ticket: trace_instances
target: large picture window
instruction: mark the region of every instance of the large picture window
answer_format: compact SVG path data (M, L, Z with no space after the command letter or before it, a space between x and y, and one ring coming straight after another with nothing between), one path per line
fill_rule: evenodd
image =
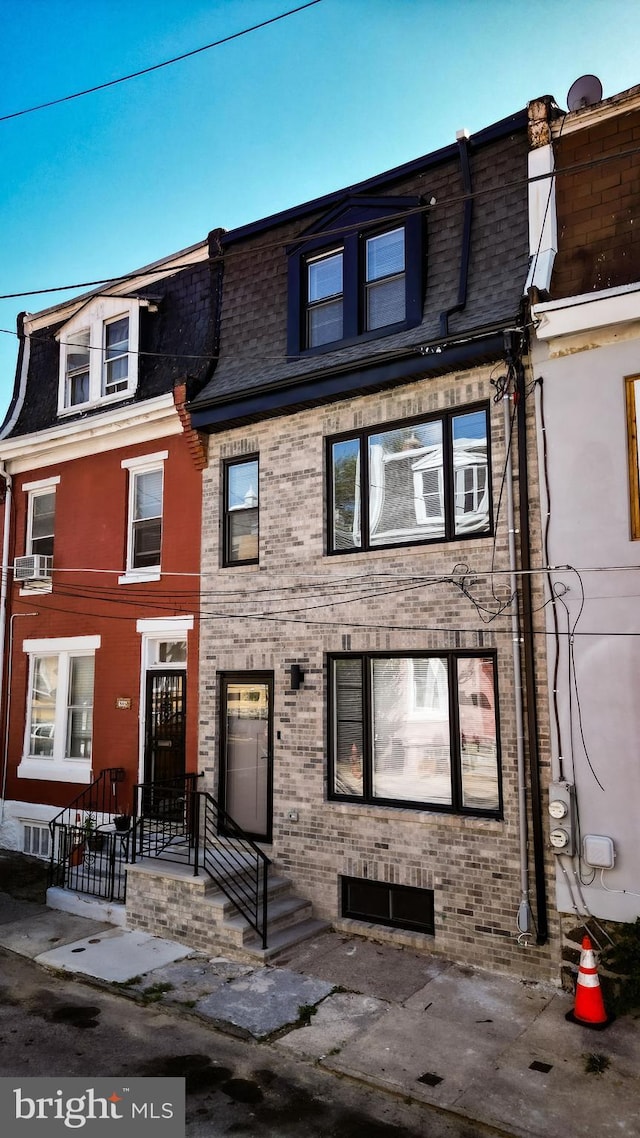
M382 430L378 427L329 440L328 468L330 472L329 517L330 552L339 553L398 544L450 540L491 533L491 510L488 422L486 408L482 408L389 426Z
M496 701L495 661L493 656L451 653L436 655L409 654L402 656L364 655L335 656L330 661L331 721L330 797L393 805L412 805L459 812L499 814L501 808Z

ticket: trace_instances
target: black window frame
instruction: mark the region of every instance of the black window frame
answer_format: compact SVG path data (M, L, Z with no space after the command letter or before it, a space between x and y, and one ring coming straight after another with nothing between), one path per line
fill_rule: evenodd
M222 497L222 522L223 536L222 563L223 567L235 567L243 565L254 565L259 563L260 511L260 494L259 481L260 477L259 456L258 452L249 455L223 460ZM258 521L257 546L258 551L256 557L246 558L231 558L231 517L233 512L229 507L229 487L230 471L235 467L248 465L255 462L257 469L257 485L256 490L258 498L256 509Z
M369 879L341 876L341 917L403 930L420 932L426 935L435 935L435 897L434 890ZM403 899L423 903L426 909L425 918L421 920L394 915L394 900L402 903ZM379 897L386 899L388 913L386 917L379 912L358 907L353 904L353 896L358 892L365 897L368 892L372 898Z
M331 556L353 555L376 550L403 548L410 546L435 544L491 538L494 533L490 402L480 401L472 404L458 405L435 413L382 423L325 437L326 448L327 554ZM371 436L440 421L443 425L444 535L432 537L418 537L404 541L384 542L371 542L369 532L369 440ZM466 415L484 411L486 421L487 475L489 502L489 524L486 530L455 533L455 471L453 461L453 421ZM360 447L360 546L336 547L334 537L334 478L332 449L335 444L352 440L358 442Z
M287 353L289 357L313 356L404 331L422 324L425 289L425 257L424 220L420 197L357 200L324 220L323 229L332 231L315 233L302 242L288 248L288 330ZM366 240L400 228L405 230L405 315L402 320L374 329L366 329ZM307 317L308 312L307 269L308 262L339 251L343 254L343 333L342 338L312 347L308 346Z
M327 795L328 801L434 812L459 816L499 819L503 818L503 799L497 653L492 649L412 650L399 649L385 652L349 652L331 653L327 655L327 686L328 698L327 717L328 731L327 750L328 760ZM381 798L373 794L372 660L421 659L426 658L440 659L446 662L448 680L451 771L451 804L422 800ZM496 746L496 771L498 794L498 807L489 809L467 806L463 802L459 707L457 695L456 666L459 659L491 659L493 667L493 688ZM336 733L335 662L346 660L360 661L362 700L362 755L363 787L362 794L337 793L336 789L336 760L335 751Z

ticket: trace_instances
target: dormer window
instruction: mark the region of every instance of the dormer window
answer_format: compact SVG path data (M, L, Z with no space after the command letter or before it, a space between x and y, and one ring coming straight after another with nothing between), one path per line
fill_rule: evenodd
M326 217L301 242L288 248L289 269L288 355L331 350L413 327L421 323L423 314L424 272L423 223L418 198L354 198Z
M129 357L129 317L125 316L105 324L104 373L104 394L109 396L126 390L128 385Z
M339 250L307 261L307 294L308 298L307 341L311 348L342 339L343 333L343 252Z
M85 403L89 401L90 384L90 330L86 329L75 333L74 341L67 346L66 361L65 406L72 407Z
M90 306L85 307L65 325L58 335L60 343L60 382L58 414L87 409L132 395L137 387L138 375L138 351L139 309L141 302L125 298L99 298Z
M366 243L366 330L378 329L404 321L406 311L405 280L405 230L401 227L368 239Z

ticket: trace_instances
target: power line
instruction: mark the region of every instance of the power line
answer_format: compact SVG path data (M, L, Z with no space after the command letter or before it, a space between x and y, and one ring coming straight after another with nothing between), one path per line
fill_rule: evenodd
M321 2L321 0L310 0L308 2L278 15L200 47L181 54L168 60L155 64L118 78L95 85L89 88L24 109L0 116L0 122L6 121L80 98L87 95L112 87L164 68L235 40L280 21L311 7Z
M501 183L499 191L494 187L473 190L471 194L461 194L439 199L433 204L429 202L395 214L385 215L385 220L391 222L420 213L432 212L447 206L454 206L462 203L469 198L485 198L544 180L558 180L564 176L583 172L614 161L637 156L640 152L640 144L627 150L591 159L531 177L526 176ZM144 276L154 275L158 277L173 275L181 270L193 267L193 263L186 264L144 268L119 276L69 284L24 290L0 295L0 300L20 299L25 297L104 286L117 286ZM287 247L304 235L302 227L297 234L286 238L248 245L240 249L226 249L224 254L217 255L201 263L219 263L239 256L254 257L263 253ZM351 229L362 227L355 224L330 230L323 230L322 236L329 239L343 235ZM10 335L17 335L9 330L0 329ZM283 221L274 223L274 228L278 225L285 225ZM344 187L345 194L349 192L349 187ZM67 303L74 304L73 298ZM96 295L103 295L102 291Z

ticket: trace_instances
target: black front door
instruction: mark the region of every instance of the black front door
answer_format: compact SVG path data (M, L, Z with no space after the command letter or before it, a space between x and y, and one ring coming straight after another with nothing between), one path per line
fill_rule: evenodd
M145 783L181 778L185 773L186 678L186 672L182 670L153 671L147 672L144 778Z

